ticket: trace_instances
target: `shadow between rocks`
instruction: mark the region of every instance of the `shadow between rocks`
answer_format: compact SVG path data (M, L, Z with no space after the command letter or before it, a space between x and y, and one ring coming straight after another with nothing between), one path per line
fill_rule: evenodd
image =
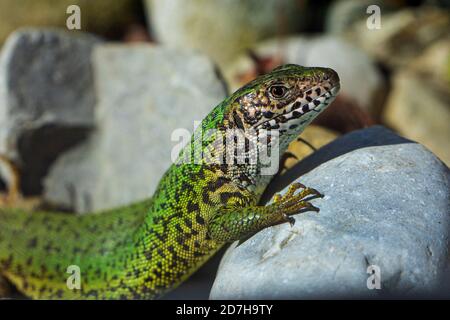
M21 159L20 169L20 184L23 194L28 195L38 195L42 193L42 185L43 179L47 174L49 169L54 162L61 154L85 140L92 131L92 127L78 126L66 126L53 124L51 125L45 125L36 129L24 131L17 141L17 149Z

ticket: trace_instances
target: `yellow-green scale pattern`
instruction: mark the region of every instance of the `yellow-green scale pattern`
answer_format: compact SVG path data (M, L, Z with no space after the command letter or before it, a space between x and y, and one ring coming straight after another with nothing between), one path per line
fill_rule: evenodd
M302 208L314 208L303 199L304 195L317 192L312 189L305 190L303 195L287 198L269 207L257 206L261 194L269 180L259 177L259 171L252 165L220 164L209 164L202 157L199 163L179 161L171 165L162 178L152 198L130 205L102 212L79 215L50 212L27 212L16 209L0 208L0 274L12 283L19 291L32 298L59 299L145 299L158 298L184 281L226 242L243 238L268 226L289 221L287 217ZM293 65L286 65L256 79L230 96L212 110L197 130L203 132L216 128L218 133L206 137L194 134L190 144L181 153L179 159L201 155L203 150L209 150L222 157L225 149L215 144L220 133L228 129L238 128L244 132L261 124L275 123L274 128L290 123L290 130L280 131L282 144L294 140L307 124L332 101L322 100L312 108L317 112L305 112L304 104L315 102L320 92L329 92L338 87L338 78L333 70L324 68L309 68ZM74 265L80 268L80 289L70 289L67 285L67 268ZM304 113L289 113L292 109L299 107ZM249 113L248 103L258 111Z

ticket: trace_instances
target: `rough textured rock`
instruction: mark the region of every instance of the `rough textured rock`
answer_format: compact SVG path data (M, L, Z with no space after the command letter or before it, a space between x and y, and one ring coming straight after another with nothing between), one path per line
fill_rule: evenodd
M408 70L397 72L393 79L393 88L388 98L385 110L383 115L386 123L397 130L406 137L417 141L423 144L429 148L448 165L450 165L450 144L449 140L450 134L450 93L448 85L437 86L428 76Z
M0 152L19 164L22 174L21 184L27 194L40 192L40 179L46 172L48 164L61 152L82 139L93 123L93 110L95 103L90 57L92 49L100 41L95 37L84 34L76 35L49 29L24 29L13 34L4 45L0 59Z
M323 36L310 38L295 36L281 40L277 39L268 40L252 48L256 55L262 58L275 58L281 63L293 63L305 66L315 66L330 67L337 71L341 80L341 96L345 96L355 101L359 106L373 114L378 114L385 91L385 87L383 79L371 58L365 53L347 41L333 36ZM244 74L255 68L255 63L247 54L237 58L233 65L224 70L224 75L232 89L240 87L242 83L240 75Z
M345 135L319 150L299 164L299 173L310 171L298 180L325 193L324 199L316 199L312 202L321 209L319 213L309 212L295 216L296 222L293 227L284 224L261 231L239 246L233 245L229 248L222 261L210 295L214 299L305 298L328 297L370 297L438 294L449 263L450 203L450 173L448 168L423 146L400 137L381 127L374 127ZM368 290L367 285L368 275L367 268L373 264L380 268L381 289Z
M166 45L184 48L192 48L200 50L206 53L222 65L226 63L238 53L248 48L261 39L270 37L282 32L287 33L298 30L305 22L305 12L299 2L295 0L266 0L262 6L260 0L193 0L189 1L181 0L146 0L148 10L149 22L158 40Z
M81 31L88 32L99 33L103 35L108 35L116 33L135 20L139 9L139 0L97 0L93 1L79 0L41 0L37 1L33 0L2 0L0 3L0 46L10 34L18 28L31 26L36 27L55 27L66 29L66 20L71 15L66 13L67 8L71 5L79 5L81 13Z
M88 141L59 158L45 181L45 196L48 201L69 207L79 212L102 209L129 203L152 195L162 175L171 164L171 149L177 145L179 141L171 141L172 132L178 128L184 128L192 134L195 120L200 121L225 95L224 85L216 73L214 65L207 57L188 51L183 51L148 45L123 46L119 45L104 45L97 48L94 54L94 66L98 99L96 110L98 128Z

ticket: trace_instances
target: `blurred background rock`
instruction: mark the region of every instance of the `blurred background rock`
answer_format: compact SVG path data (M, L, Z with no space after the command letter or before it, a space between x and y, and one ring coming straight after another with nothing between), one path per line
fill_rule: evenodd
M170 164L170 133L180 126L192 131L193 122L200 119L230 91L283 63L331 67L337 70L342 80L342 90L335 102L302 136L309 144L293 144L283 169L289 169L300 159L344 134L377 124L386 126L403 136L423 144L449 166L450 159L450 2L445 0L340 0L333 1L281 0L58 0L0 0L0 193L0 205L49 208L81 213L131 202L151 195L161 175ZM168 298L207 298L220 260L219 255L190 280L172 293ZM81 10L81 31L69 31L66 27L68 5L78 5ZM371 30L367 27L368 5L380 6L382 28Z
M111 38L117 39L124 35L135 24L144 23L144 15L142 11L142 4L140 0L117 0L113 1L105 0L60 0L56 1L50 0L40 0L36 1L32 0L2 0L0 3L0 42L4 42L10 33L23 26L44 27L57 27L66 29L66 21L68 16L66 13L67 7L71 5L78 5L81 9L82 14L81 25L81 31L94 33Z

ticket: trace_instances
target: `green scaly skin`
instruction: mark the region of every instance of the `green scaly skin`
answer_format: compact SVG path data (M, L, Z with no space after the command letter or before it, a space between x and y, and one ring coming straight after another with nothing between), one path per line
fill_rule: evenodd
M279 137L273 137L273 142L278 142L280 154L333 99L339 90L339 78L333 70L325 68L307 68L295 65L286 65L256 79L238 90L213 109L194 134L189 145L180 153L179 160L168 169L151 199L117 209L80 216L45 212L28 212L12 209L0 209L0 274L16 286L19 291L32 298L61 299L144 299L157 298L174 288L186 279L227 242L245 238L264 228L286 222L293 223L292 215L304 210L318 210L304 199L309 195L321 195L315 190L295 183L284 197L276 196L274 203L267 206L258 206L259 198L273 176L261 174L261 162L239 163L235 157L223 164L211 162L211 158L221 159L225 154L225 147L218 142L227 129L237 129L247 141L255 141L250 132L262 133L265 129L278 130ZM66 282L68 277L67 266L79 265L81 273L81 289L68 289ZM259 141L254 148L243 153L249 158L263 148ZM197 133L216 128L214 133L202 137ZM201 153L211 155L200 157L200 161L181 161L198 157Z

